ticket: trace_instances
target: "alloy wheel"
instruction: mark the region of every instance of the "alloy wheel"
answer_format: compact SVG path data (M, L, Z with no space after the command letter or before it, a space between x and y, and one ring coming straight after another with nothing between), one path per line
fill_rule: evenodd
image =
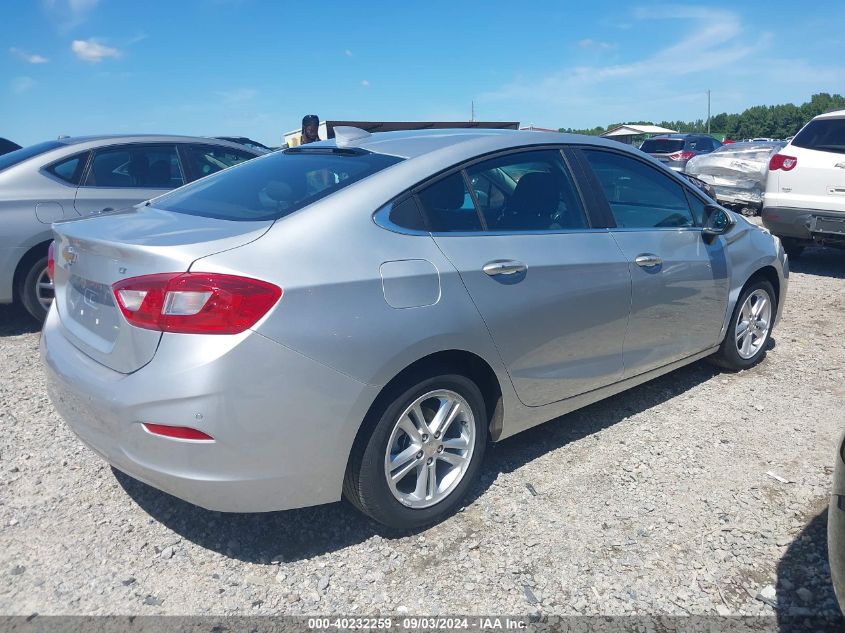
M735 342L737 351L740 357L747 360L755 356L765 344L768 338L771 326L772 304L768 293L761 289L757 289L748 296L742 306L737 321L735 331Z
M475 422L472 410L466 400L456 392L448 390L436 390L422 395L409 405L397 420L389 438L384 463L384 472L389 489L395 498L404 506L417 509L430 507L445 499L458 485L463 478L472 460L476 436Z

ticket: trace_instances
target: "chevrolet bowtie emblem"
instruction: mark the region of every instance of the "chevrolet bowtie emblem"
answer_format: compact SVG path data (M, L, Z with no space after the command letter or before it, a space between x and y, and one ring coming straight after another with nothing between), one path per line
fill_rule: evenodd
M62 248L61 255L67 266L73 265L77 259L77 253L73 246L67 245Z

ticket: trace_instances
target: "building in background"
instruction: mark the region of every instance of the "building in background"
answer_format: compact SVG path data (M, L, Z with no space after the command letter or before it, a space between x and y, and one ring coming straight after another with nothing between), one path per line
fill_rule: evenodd
M622 125L607 131L601 137L609 138L631 145L638 145L641 141L654 135L678 133L674 130L653 125Z

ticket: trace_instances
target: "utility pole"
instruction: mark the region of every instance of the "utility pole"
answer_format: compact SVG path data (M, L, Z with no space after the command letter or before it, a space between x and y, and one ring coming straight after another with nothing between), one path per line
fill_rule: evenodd
M711 91L709 88L707 91L707 133L710 134L710 129L711 107Z

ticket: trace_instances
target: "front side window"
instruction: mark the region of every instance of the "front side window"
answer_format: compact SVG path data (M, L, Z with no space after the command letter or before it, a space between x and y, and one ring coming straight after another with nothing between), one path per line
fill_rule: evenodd
M86 186L121 188L157 188L170 189L178 187L184 183L175 146L165 145L124 145L105 149L96 150L84 184Z
M285 216L403 160L393 156L364 152L338 152L322 150L306 150L277 152L245 163L194 182L157 200L156 207L170 211L220 219L240 221L274 220Z
M669 176L633 158L612 152L585 149L583 152L594 172L606 197L617 226L621 228L658 228L695 226L683 187Z
M253 154L232 148L216 146L187 145L184 150L193 179L201 178L256 157Z
M587 228L585 213L574 185L558 150L540 150L507 155L473 165L467 169L481 213L490 231L518 232L523 231L551 231Z

